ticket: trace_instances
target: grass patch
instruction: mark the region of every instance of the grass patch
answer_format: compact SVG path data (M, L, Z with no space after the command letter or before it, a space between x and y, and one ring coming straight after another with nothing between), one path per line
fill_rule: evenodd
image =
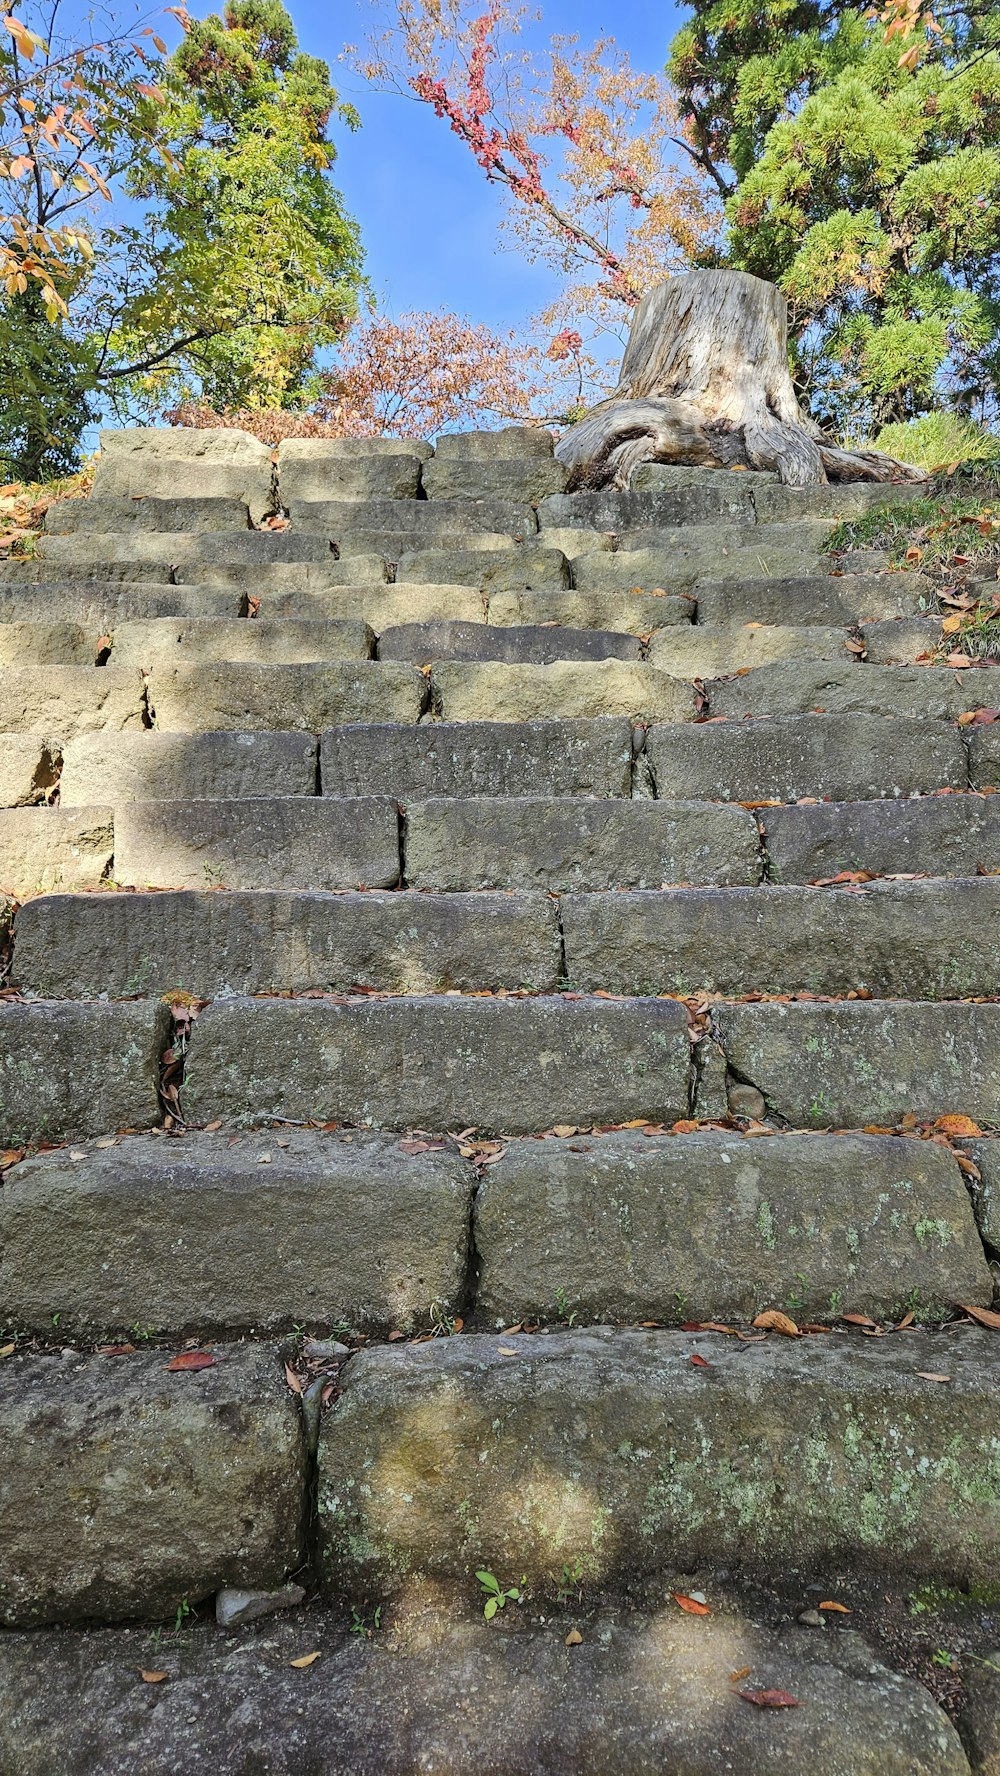
M905 504L890 504L838 522L822 546L828 552L880 550L888 553L892 568L930 573L934 577L952 575L964 578L969 570L978 568L1000 554L1000 490L996 495L973 492L959 493L951 490L943 494L937 492Z

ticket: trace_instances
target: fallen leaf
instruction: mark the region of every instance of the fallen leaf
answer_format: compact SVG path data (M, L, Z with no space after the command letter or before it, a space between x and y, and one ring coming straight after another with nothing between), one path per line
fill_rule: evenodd
M712 1366L709 1362L697 1353L693 1353L690 1357L691 1364L697 1367L708 1367Z
M992 1329L1000 1330L1000 1313L976 1306L959 1304L962 1312L966 1314L981 1324Z
M286 1361L284 1368L287 1383L290 1389L298 1395L302 1395L302 1380L293 1368Z
M553 1126L552 1133L560 1138L572 1136L580 1132L578 1125L572 1125L562 1124Z
M825 1601L818 1604L818 1610L847 1615L852 1613L849 1608L836 1601Z
M583 1640L583 1635L576 1629L574 1628L566 1635L564 1644L568 1646L576 1646L582 1644Z
M931 1372L915 1372L919 1377L937 1383L948 1383L951 1379L950 1375Z
M845 1323L871 1328L876 1326L877 1322L865 1315L857 1313L848 1313L840 1316Z
M752 1668L749 1664L729 1674L729 1682L736 1683L740 1682L749 1675Z
M771 1330L793 1337L799 1335L799 1329L796 1323L788 1316L779 1310L770 1309L758 1314L752 1323L758 1329Z
M13 1354L16 1348L16 1344L12 1342L0 1347L0 1359L4 1359Z
M297 1669L304 1669L309 1667L322 1656L319 1651L314 1651L310 1653L297 1658L290 1661L290 1667Z
M149 1670L142 1670L140 1674L143 1682L150 1684L157 1684L166 1680L168 1676L167 1671Z
M508 1356L517 1356L519 1353L514 1347L501 1347L503 1346L497 1348L497 1354Z
M766 1708L784 1708L800 1706L798 1700L785 1691L778 1689L758 1689L756 1690L742 1690L738 1692L741 1698L756 1706Z
M205 1129L205 1132L214 1132L222 1128L222 1119L217 1119L204 1125Z
M712 1613L710 1607L706 1604L686 1594L678 1593L672 1593L675 1601L681 1609L687 1613L699 1616L706 1616Z
M0 1152L0 1171L1 1171L19 1162L24 1156L25 1149L10 1149Z
M167 1371L171 1372L200 1370L215 1365L215 1358L210 1352L202 1350L193 1350L179 1353L165 1366Z
M959 1114L950 1114L938 1117L932 1125L935 1129L950 1136L976 1136L982 1133L979 1125L967 1116Z
M953 613L944 618L941 626L942 634L948 635L957 633L961 629L962 621L961 614Z

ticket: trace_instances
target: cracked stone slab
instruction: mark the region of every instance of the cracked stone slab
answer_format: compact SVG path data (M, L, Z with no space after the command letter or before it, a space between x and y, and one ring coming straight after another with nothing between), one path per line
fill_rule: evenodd
M382 554L372 551L343 561L335 559L329 546L322 557L261 559L250 562L188 560L176 563L173 568L174 583L216 589L233 588L248 598L259 598L264 593L379 585L389 578L387 563ZM309 543L310 539L299 537L300 542Z
M0 1284L6 1309L18 1326L48 1332L58 1311L61 1335L91 1339L126 1334L136 1325L170 1335L287 1329L304 1324L344 1325L375 1335L429 1327L432 1301L446 1314L459 1313L467 1266L473 1173L454 1150L408 1154L397 1136L335 1135L287 1130L240 1138L188 1131L180 1141L153 1135L127 1137L114 1146L36 1155L7 1172L0 1200Z
M0 1505L6 1530L0 1551L0 1619L7 1627L82 1620L172 1617L183 1597L194 1603L227 1584L276 1587L302 1560L305 1477L304 1440L296 1403L289 1393L276 1348L250 1345L219 1348L212 1366L190 1373L168 1372L169 1353L159 1350L119 1355L20 1356L8 1357L0 1374L0 1422L6 1454L0 1476Z
M947 1317L956 1299L988 1306L993 1288L963 1177L952 1155L930 1144L859 1135L779 1135L765 1141L719 1130L655 1137L629 1133L511 1142L478 1186L475 1209L475 1245L481 1270L475 1310L478 1325L561 1319L557 1296L580 1322L748 1320L775 1303L792 1303L800 1321L828 1320L846 1312L899 1317L916 1299L924 1311Z
M75 807L24 807L0 809L0 886L20 900L59 888L70 891L97 887L110 870L114 849L113 808L88 805Z
M0 620L6 623L33 623L53 620L85 626L96 650L101 635L112 634L119 623L167 617L237 618L243 614L243 595L239 591L177 586L166 582L61 578L57 580L12 585L0 582Z
M634 592L617 593L577 592L570 588L548 591L494 592L489 599L489 623L493 626L511 626L521 624L554 624L581 629L603 629L643 636L662 628L691 624L696 606L691 598L666 595L647 596Z
M683 1748L685 1776L755 1776L784 1769L828 1776L971 1776L956 1730L921 1683L887 1670L856 1632L820 1633L795 1625L769 1632L731 1606L698 1621L669 1606L648 1615L603 1610L582 1620L582 1644L565 1646L566 1616L541 1627L471 1620L456 1610L429 1609L368 1640L347 1633L341 1612L296 1611L255 1630L221 1634L207 1623L186 1627L182 1643L158 1647L157 1664L169 1674L152 1698L136 1674L149 1657L143 1630L116 1629L80 1634L9 1634L0 1649L0 1755L19 1776L50 1776L57 1769L83 1776L152 1776L193 1765L226 1776L298 1776L310 1769L332 1776L410 1776L420 1766L452 1776L481 1776L486 1745L491 1776L662 1776ZM736 1688L778 1688L795 1697L798 1708L776 1710L750 1707ZM306 1675L291 1665L305 1647L321 1654ZM746 1668L746 1683L734 1687L728 1674Z
M42 802L59 779L60 742L39 734L0 734L0 807L7 808L30 806Z
M311 620L258 621L166 618L122 624L115 630L113 658L116 664L147 669L179 663L209 661L290 664L304 662L330 662L369 659L373 652L373 634L361 621Z
M472 1566L524 1576L537 1606L554 1598L562 1563L581 1562L587 1586L601 1587L704 1565L753 1569L787 1561L790 1545L801 1567L878 1559L882 1569L963 1584L992 1581L1000 1551L1000 1442L996 1433L1000 1364L995 1335L975 1328L944 1334L919 1330L897 1338L776 1337L745 1345L707 1333L602 1328L538 1335L481 1334L360 1352L343 1372L337 1409L320 1430L318 1502L323 1575L330 1593L355 1598L399 1595L409 1585L465 1578ZM948 1387L926 1380L921 1371L949 1373Z
M404 803L434 797L521 797L527 795L630 797L632 777L631 723L620 717L592 717L575 720L428 722L409 728L386 723L346 725L325 730L320 740L323 795L387 794Z
M400 624L442 621L485 624L487 620L484 597L476 588L409 584L405 586L383 583L365 586L330 587L319 590L266 590L261 594L259 618L267 623L276 619L339 621L355 621L367 624L376 634Z
M660 798L687 797L710 800L795 802L800 796L842 802L871 798L896 798L941 788L966 788L967 778L966 753L960 730L941 724L863 714L851 716L807 714L769 717L747 722L654 724L649 731L645 747Z
M0 1142L5 1147L97 1135L123 1127L148 1127L160 1119L159 1062L169 1039L169 1012L159 1003L85 1004L7 1002L0 1004Z
M418 663L441 659L546 664L561 660L591 661L608 659L639 660L643 651L638 637L624 633L613 633L594 628L578 629L546 625L506 627L479 623L466 624L443 621L406 624L382 632L379 644L380 659L402 659Z
M466 584L491 592L539 588L564 588L570 584L569 566L561 551L529 543L495 549L424 548L400 555L395 574L396 583Z
M815 710L833 714L869 713L915 719L954 720L965 711L991 706L1000 691L989 670L959 672L943 667L882 666L868 663L817 664L801 661L789 661L759 667L744 677L712 679L704 686L712 716L738 717L804 713Z
M701 577L696 584L700 620L713 624L749 622L846 625L919 616L921 595L925 600L933 596L932 582L922 575L897 573L866 576L822 573L772 578Z
M663 529L691 525L717 524L739 520L752 525L756 520L750 487L737 475L725 473L710 478L695 470L647 464L634 471L629 490L612 489L556 495L539 502L539 518L542 529L566 527L620 533L641 528Z
M431 996L350 1003L309 1000L239 999L215 1003L200 1014L185 1071L184 1103L187 1120L201 1124L220 1118L250 1126L270 1117L402 1127L503 1129L526 1133L562 1122L622 1121L638 1114L671 1121L688 1112L689 1048L684 1007L667 1000L613 1002L585 997L496 998Z
M122 736L108 733L77 736L65 744L59 786L62 807L91 803L95 797L117 805L131 801L279 798L316 795L318 745L314 735L297 732L211 732L188 734L144 730Z
M292 797L277 799L124 802L117 807L115 821L115 880L124 886L205 889L334 889L394 887L401 872L396 804L384 797L348 799Z
M159 731L186 733L216 730L304 730L316 732L342 721L417 722L424 704L427 684L418 670L400 663L375 661L281 664L204 662L188 665L153 666L149 680L149 700Z
M740 672L773 662L798 659L842 661L847 659L846 632L829 626L751 625L727 627L700 622L697 626L655 633L650 643L649 656L650 662L681 677L710 679L721 673Z
M770 879L777 882L809 882L844 872L869 871L876 875L915 873L938 877L960 877L1000 870L1000 803L992 796L960 794L887 801L836 802L758 810L770 864Z
M139 671L88 666L54 665L45 668L17 665L5 668L0 676L0 732L26 732L69 735L80 731L142 729L143 687Z
M411 501L402 506L396 500L382 499L353 500L320 498L294 498L287 504L294 527L309 531L322 531L339 543L345 535L404 532L421 536L429 547L435 539L485 533L506 536L507 543L534 535L538 529L534 510L530 503L490 498L452 499L445 502Z
M35 666L66 665L94 666L96 658L98 637L92 635L79 623L55 620L0 622L0 668L29 665Z
M550 665L509 665L501 662L435 661L431 676L431 699L445 721L475 720L530 721L556 716L577 720L597 716L625 716L632 720L667 721L695 720L695 699L689 684L652 664L610 659L601 661L562 660Z
M165 499L198 498L237 499L246 504L254 524L274 510L274 470L269 449L247 431L234 428L201 431L189 428L146 428L102 429L93 487L95 497L149 495Z
M250 526L249 508L245 499L224 497L153 497L141 495L93 495L86 499L53 501L46 512L45 534L110 533L144 530L186 533L220 529L247 530Z

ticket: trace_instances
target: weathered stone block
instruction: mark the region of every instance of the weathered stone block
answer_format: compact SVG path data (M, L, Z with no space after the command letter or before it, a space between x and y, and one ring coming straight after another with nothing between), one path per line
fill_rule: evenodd
M695 803L592 801L579 797L562 800L528 797L519 800L439 799L410 805L405 826L405 875L412 886L452 891L535 887L553 892L658 886L669 881L758 883L762 867L757 825L746 810Z
M663 627L691 624L697 607L691 598L665 595L647 596L636 593L578 593L570 589L549 591L493 592L489 598L489 623L494 626L524 624L558 624L581 629L604 629L644 636Z
M152 802L312 796L316 793L318 745L314 737L303 733L215 732L188 735L142 730L124 735L80 735L66 743L59 782L61 806L87 805L94 799L114 805L132 801Z
M300 729L315 732L341 721L375 721L416 722L424 705L427 685L418 670L399 664L369 661L343 664L304 663L289 665L247 663L209 663L153 668L149 685L149 702L159 730L189 733L214 730Z
M394 886L400 873L397 809L392 800L375 797L352 800L294 797L279 799L124 802L117 808L115 823L115 880L121 884L148 887L258 889L333 889Z
M18 621L0 625L0 669L13 665L94 665L97 651L96 640L81 624L65 621Z
M522 999L431 997L340 1004L313 1000L238 1000L218 1003L201 1012L185 1075L185 1114L197 1124L220 1117L247 1125L274 1117L400 1127L505 1129L525 1133L562 1122L621 1121L640 1114L671 1121L687 1112L689 1055L684 1007L670 1001L624 1002L554 996Z
M395 526L374 530L361 529L353 530L341 529L335 540L341 562L373 554L380 556L391 567L391 578L398 564L415 554L430 550L445 554L461 552L463 559L472 554L478 559L485 555L510 557L513 551L523 549L523 542L515 543L508 533L474 529L458 525L449 530L443 528L431 532L428 526L410 527L398 522ZM428 502L417 502L411 506L414 511ZM528 542L537 542L537 538L529 537ZM449 503L445 501L443 509L447 511ZM410 512L409 503L404 509Z
M135 1672L147 1653L142 1629L106 1630L99 1634L6 1634L0 1674L0 1755L21 1776L50 1776L54 1771L121 1776L195 1766L229 1776L251 1776L254 1757L269 1771L324 1769L334 1748L342 1770L361 1772L377 1747L380 1776L407 1776L431 1755L448 1776L477 1776L488 1744L493 1775L642 1776L671 1769L682 1746L685 1776L795 1769L827 1776L970 1776L957 1731L922 1683L887 1669L853 1633L818 1634L797 1622L766 1630L712 1585L714 1617L694 1619L669 1605L650 1614L601 1608L599 1631L565 1647L567 1612L509 1634L448 1604L435 1612L434 1633L366 1638L344 1633L342 1609L278 1615L260 1636L236 1643L207 1621L186 1625L181 1646L161 1645L157 1663L185 1681L160 1684L154 1706ZM785 1691L799 1703L795 1709L753 1708L721 1680L707 1707L706 1686L691 1674L735 1670L734 1657L753 1669L753 1684ZM968 1675L970 1704L961 1720L989 1720L979 1665ZM310 1670L307 1706L297 1659L305 1640L323 1656Z
M973 727L968 736L969 756L969 779L973 789L991 789L1000 787L1000 728L996 729L990 724Z
M422 549L399 557L395 578L397 584L410 582L472 585L491 592L539 588L554 589L570 585L570 571L562 551L533 546L530 542L503 549Z
M352 724L326 730L320 738L322 794L336 796L386 794L403 803L439 796L485 797L558 796L628 797L631 790L632 766L631 727L626 718L602 717L575 721L545 720L519 723L487 721L422 723L409 729L389 724Z
M896 573L867 577L823 573L766 579L758 577L700 578L696 586L700 622L711 624L756 622L833 625L905 618L918 616L920 594L931 595L931 582L920 575Z
M251 526L247 503L239 498L215 497L156 497L119 495L112 497L93 496L87 499L56 500L49 506L45 519L45 532L49 535L113 533L144 530L187 533L211 530L246 530Z
M373 632L360 621L252 620L173 619L168 617L142 623L122 623L115 632L113 658L116 665L142 668L206 660L288 664L370 659L373 649Z
M556 903L548 895L406 894L292 892L279 867L272 872L283 884L278 892L111 894L71 898L57 894L32 901L17 912L15 978L24 991L50 998L157 995L180 989L201 998L274 992L345 991L353 987L403 993L528 987L552 991L559 982L561 955Z
M661 799L692 797L750 802L769 800L792 801L808 795L838 801L877 797L899 797L943 787L966 787L965 751L959 730L941 725L862 714L849 719L836 715L783 716L749 722L687 724L651 727L645 748Z
M821 517L833 520L863 515L873 510L908 504L914 500L927 498L927 484L852 482L805 488L796 488L780 484L774 479L753 474L747 478L751 483L755 508L760 524Z
M421 463L432 455L431 447L402 440L352 440L285 439L278 448L277 489L282 506L288 507L291 501L390 499L415 499L419 487ZM347 451L340 446L347 442L356 447Z
M948 882L875 883L859 894L830 887L696 888L569 896L562 905L567 976L572 983L586 991L743 993L747 992L844 994L855 990L881 997L956 999L965 995L1000 997L1000 879L973 879Z
M473 1176L454 1151L406 1154L395 1137L340 1137L289 1130L243 1138L189 1132L182 1142L148 1136L128 1137L112 1148L38 1155L6 1174L0 1205L3 1256L0 1283L6 1309L20 1327L49 1331L57 1312L62 1336L90 1337L127 1332L137 1324L156 1332L263 1330L302 1324L344 1325L373 1333L428 1325L431 1301L454 1313L465 1281Z
M422 488L428 500L459 498L498 498L507 500L536 502L550 495L562 492L568 480L568 471L551 456L533 455L487 460L483 458L464 458L438 453L433 461L424 465L422 475Z
M567 527L620 534L642 528L660 529L738 521L744 526L755 524L754 501L742 477L727 472L669 469L664 465L647 464L634 471L630 490L611 489L556 495L540 503L539 520L542 530Z
M0 807L7 808L32 805L42 802L58 781L60 749L58 741L49 741L41 734L0 734Z
M680 677L710 679L723 674L741 672L772 662L793 660L851 662L846 646L847 631L820 625L797 627L782 625L719 627L700 623L695 626L657 632L652 638L649 649L649 662Z
M577 589L591 591L628 590L633 587L649 592L659 587L675 593L686 589L701 577L766 578L820 571L818 550L811 547L807 534L795 540L779 541L755 535L755 528L738 530L733 527L692 525L675 530L650 532L645 542L642 532L625 533L615 554L584 553L572 559L574 583Z
M322 537L268 530L177 533L139 531L134 534L104 533L79 533L72 535L43 535L39 544L39 563L52 578L52 570L61 576L65 563L89 570L92 578L102 577L114 567L190 569L209 567L250 568L311 564L326 566L335 564L329 543Z
M744 677L706 682L710 714L731 717L790 714L818 711L834 714L873 713L918 719L953 720L966 710L987 706L996 692L992 689L990 672L957 673L948 668L889 666L845 662L843 666L791 661L762 667Z
M321 591L344 587L377 587L388 579L388 565L381 553L356 555L345 561L336 560L330 552L321 560L282 560L253 563L200 562L194 561L176 563L173 569L173 579L177 584L208 587L218 590L231 587L246 599L257 599L269 593L286 593L298 591Z
M254 524L274 510L274 471L269 450L252 435L239 429L200 431L189 428L134 428L102 431L93 488L95 498L149 496L172 500L187 498L235 498L246 504Z
M731 1069L763 1091L770 1109L797 1127L862 1127L869 1124L894 1125L910 1112L922 1122L951 1113L966 1114L981 1124L1000 1123L1000 1080L996 1065L1000 1028L1000 1008L994 1005L855 1002L719 1005L714 1014Z
M434 665L431 677L432 702L447 722L471 719L525 722L554 716L572 719L603 716L626 716L633 720L681 722L694 719L695 707L691 686L654 666L640 662L608 660L597 662L560 661L549 666L443 661Z
M820 1137L792 1134L761 1141L736 1134L704 1131L650 1138L634 1133L511 1143L480 1184L475 1207L475 1244L481 1270L476 1306L478 1324L561 1319L558 1295L581 1322L747 1320L763 1309L793 1299L800 1320L832 1319L847 1311L887 1317L904 1310L917 1295L923 1308L947 1317L955 1300L989 1303L993 1288L961 1172L950 1154L923 1143L856 1135ZM937 1231L932 1243L917 1232L930 1222Z
M113 810L109 807L82 806L75 808L51 807L21 807L0 809L0 886L18 900L58 888L71 890L97 887L110 868L114 849Z
M260 597L260 620L358 621L367 624L376 634L400 624L435 621L486 622L486 600L477 588L456 586L442 587L430 585L372 583L364 586L311 590L267 591Z
M910 800L820 804L759 810L773 882L808 882L850 871L869 871L876 875L913 873L944 877L1000 871L1000 806L993 798L970 795L924 796Z
M8 667L0 675L0 731L67 735L84 731L140 729L142 720L142 679L137 670L62 665L50 666L43 671L24 665Z
M1000 1769L1000 1645L988 1650L984 1658L975 1660L967 1683L966 1702L958 1721L958 1728L975 1776L996 1776Z
M161 1004L26 1004L10 1001L0 1005L0 1142L6 1147L99 1134L121 1127L148 1127L159 1119L158 1081L160 1056L168 1041L169 1013Z
M538 530L535 510L528 502L489 498L453 499L444 504L425 500L410 502L404 507L389 499L350 500L322 498L303 498L286 502L295 529L323 532L340 545L343 539L363 535L406 533L421 537L423 546L435 546L435 539L461 539L471 535L492 533L506 538L506 544L529 537Z
M136 1352L126 1356L19 1357L7 1360L0 1376L0 1419L6 1456L0 1472L0 1510L6 1527L0 1554L0 1619L8 1625L172 1615L185 1597L193 1604L227 1583L277 1585L303 1558L304 1439L294 1400L289 1395L276 1348L233 1345L216 1353L213 1366L194 1373L169 1373L164 1351Z
M968 1177L979 1231L990 1255L1000 1256L1000 1140L995 1138L963 1143L971 1155L981 1174L978 1180Z
M443 434L436 441L435 460L493 463L530 459L543 460L553 457L554 435L541 426L508 426L495 431L483 429Z
M1000 1556L1000 1462L995 1429L1000 1392L1000 1358L989 1332L973 1331L946 1349L951 1386L936 1387L917 1372L939 1368L945 1355L938 1334L834 1343L829 1338L776 1339L749 1346L737 1362L713 1335L604 1329L534 1338L465 1337L359 1353L342 1378L342 1395L319 1443L319 1507L325 1577L330 1589L362 1597L394 1593L410 1580L466 1577L471 1566L525 1576L535 1598L554 1597L563 1563L582 1562L589 1587L724 1564L754 1568L787 1559L790 1535L803 1567L877 1559L881 1569L926 1573L954 1581L989 1580ZM710 1366L692 1366L692 1351Z
M91 664L101 636L113 632L118 623L162 617L238 617L243 613L244 599L240 590L174 586L153 581L69 581L0 586L0 621L34 623L52 620L83 625L93 642Z
M422 662L449 659L549 664L562 660L640 659L642 651L638 637L623 633L613 633L594 628L578 629L548 625L503 627L481 623L430 622L405 624L382 632L379 643L379 658Z
M934 654L942 642L940 617L912 617L914 618L871 622L862 625L861 631L867 650L868 662L875 664L910 664Z
M138 559L126 553L114 561L103 557L95 561L91 550L85 550L78 544L75 551L64 549L70 538L52 538L50 542L62 544L65 557L55 562L46 560L41 553L27 560L16 559L0 562L0 584L6 591L55 584L62 586L85 585L100 582L106 586L169 582L172 576L170 565L158 561Z

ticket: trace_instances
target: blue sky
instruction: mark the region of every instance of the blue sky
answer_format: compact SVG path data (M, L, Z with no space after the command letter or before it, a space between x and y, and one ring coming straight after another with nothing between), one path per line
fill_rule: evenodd
M348 207L360 222L371 282L381 303L394 315L410 309L449 309L500 329L520 325L555 293L553 283L542 267L527 264L508 240L499 238L497 225L504 211L501 196L489 186L463 144L420 102L378 93L337 62L344 41L361 42L378 14L368 0L353 0L333 10L325 0L287 0L304 49L330 61L343 96L353 102L363 118L360 132L337 132L339 158L336 175ZM660 70L681 14L673 4L653 6L632 0L553 0L541 9L541 32L546 35L576 32L584 44L612 32L638 69Z

